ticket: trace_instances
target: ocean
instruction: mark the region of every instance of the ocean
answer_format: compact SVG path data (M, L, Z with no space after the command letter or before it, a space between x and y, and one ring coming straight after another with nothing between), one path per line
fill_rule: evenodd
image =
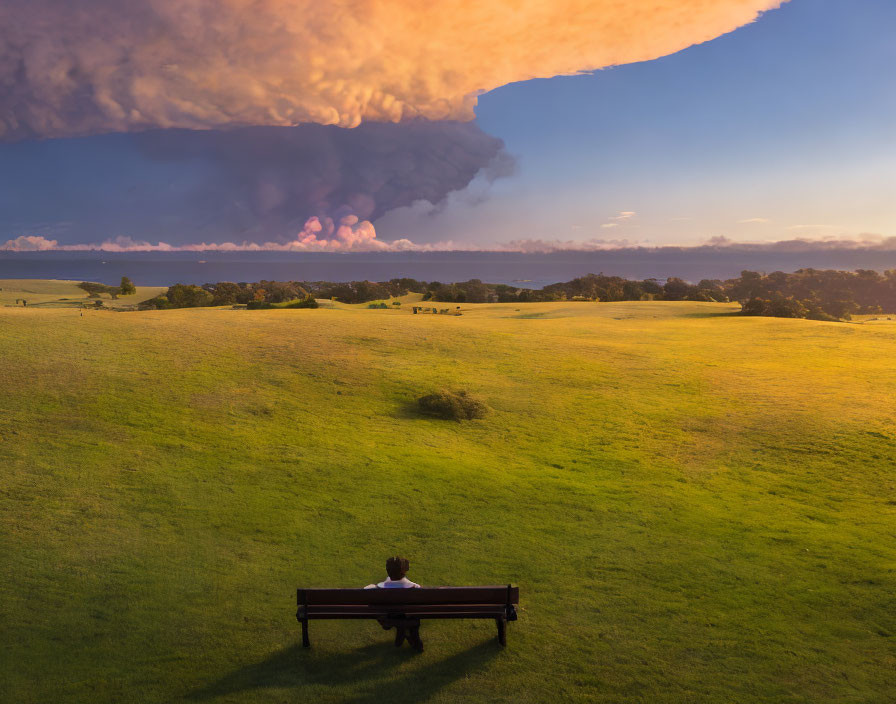
M0 252L0 279L25 278L84 280L116 285L124 275L130 277L137 285L166 286L177 283L198 284L222 281L249 282L261 280L340 281L364 280L383 281L403 276L426 281L454 282L472 279L535 288L594 272L634 279L680 277L693 282L706 278L733 278L745 269L760 271L794 271L800 268L873 269L880 270L896 268L896 250L841 249L793 251L745 250L723 247L635 249L587 252L573 251L533 254L491 252L315 253L272 252L198 253Z

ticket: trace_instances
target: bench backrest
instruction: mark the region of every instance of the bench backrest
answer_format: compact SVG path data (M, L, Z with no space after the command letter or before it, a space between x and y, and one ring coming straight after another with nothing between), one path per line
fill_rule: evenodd
M393 588L351 589L298 589L297 594L297 602L299 606L363 605L446 605L450 604L515 605L519 603L519 588L511 585L497 586L449 587L434 587L405 589Z

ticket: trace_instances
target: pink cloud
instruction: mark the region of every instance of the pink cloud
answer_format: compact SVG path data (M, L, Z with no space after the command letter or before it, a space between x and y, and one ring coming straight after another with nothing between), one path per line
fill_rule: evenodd
M14 239L7 240L0 250L7 251L25 252L30 251L44 251L58 249L58 241L48 239L42 236L21 236Z
M62 251L141 252L250 252L271 251L294 252L307 251L330 252L396 252L479 251L529 253L544 253L561 251L657 250L665 247L622 239L561 240L519 239L484 247L475 244L447 241L432 243L417 243L407 238L400 238L389 242L378 240L372 222L358 220L357 216L345 216L336 223L330 218L310 218L295 239L287 242L245 242L199 243L176 245L163 242L152 243L121 236L92 244L61 245L55 240L39 236L21 236L7 241L0 247L0 251L19 252ZM852 238L796 239L780 241L753 242L735 241L723 236L713 237L694 247L667 245L668 249L721 249L748 251L774 251L785 252L847 250L896 251L896 238L864 233Z

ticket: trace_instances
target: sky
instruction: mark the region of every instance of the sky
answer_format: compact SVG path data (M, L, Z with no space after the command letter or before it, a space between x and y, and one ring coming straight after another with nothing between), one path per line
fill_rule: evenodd
M798 239L881 243L896 235L896 72L896 4L889 0L792 0L755 18L772 0L633 0L631 16L611 2L524 2L518 17L480 10L484 3L465 5L469 23L426 17L397 28L391 26L390 2L360 3L357 16L330 17L325 2L314 5L321 18L299 13L295 0L269 0L262 4L298 37L311 30L337 75L321 75L315 54L280 57L268 47L292 46L287 37L266 37L262 16L249 46L219 57L220 36L179 46L176 35L195 36L194 21L208 22L206 0L184 2L197 13L149 18L164 23L153 39L126 37L128 48L90 41L79 25L111 0L77 0L86 17L66 16L57 0L37 0L17 8L19 26L0 34L0 85L14 86L5 98L0 92L0 249L104 248L111 249L250 247L304 249L540 249L779 242ZM333 45L327 27L362 21L368 33L363 45ZM243 19L245 0L228 0L216 20L224 33ZM629 61L581 75L556 75ZM381 7L384 16L364 17L370 5ZM59 39L74 53L59 57ZM166 51L172 58L155 70Z

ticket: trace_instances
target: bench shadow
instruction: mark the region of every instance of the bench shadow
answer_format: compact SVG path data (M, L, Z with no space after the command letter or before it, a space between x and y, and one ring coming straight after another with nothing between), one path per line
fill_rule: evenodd
M347 704L381 704L384 700L396 704L411 704L426 700L444 687L486 665L503 649L492 638L448 657L402 672L398 680L394 679L395 671L410 660L424 657L407 647L398 650L390 643L371 644L348 652L322 654L294 645L273 653L262 661L244 666L208 685L186 695L186 700L199 701L267 688L298 688L309 685L343 687L347 685L360 685L363 690L349 695L343 700Z

